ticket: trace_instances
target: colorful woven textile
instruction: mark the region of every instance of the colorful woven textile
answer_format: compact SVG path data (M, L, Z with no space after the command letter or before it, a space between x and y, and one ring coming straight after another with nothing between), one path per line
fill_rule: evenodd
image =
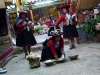
M10 14L9 12L10 18L10 23L13 24L15 23L17 15L17 12L11 12Z

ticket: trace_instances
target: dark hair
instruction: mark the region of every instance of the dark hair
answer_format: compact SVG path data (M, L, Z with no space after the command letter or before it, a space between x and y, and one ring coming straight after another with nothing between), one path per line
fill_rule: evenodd
M26 18L27 16L27 14L19 14L19 18L23 18L20 16L25 15Z
M53 19L51 18L55 16L51 15L50 15L50 19Z

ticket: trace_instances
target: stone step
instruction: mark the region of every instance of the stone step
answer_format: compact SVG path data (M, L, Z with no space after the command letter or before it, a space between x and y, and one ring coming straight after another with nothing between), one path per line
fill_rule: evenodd
M42 42L39 43L33 46L31 46L31 50L32 52L35 51L42 50L43 46L42 47ZM14 46L13 49L14 47L14 53L20 54L19 53L23 52L23 48L21 47ZM65 39L64 44L68 44L68 41L66 40Z

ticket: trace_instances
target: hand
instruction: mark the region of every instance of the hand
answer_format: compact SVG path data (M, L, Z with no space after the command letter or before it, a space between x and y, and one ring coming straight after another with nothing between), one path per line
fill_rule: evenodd
M59 60L59 58L56 58L56 60Z
M56 24L52 24L52 26L56 26Z
M51 36L50 35L48 39L47 37L47 40L51 39L53 37Z
M28 22L24 21L23 24L24 26L28 25Z
M32 24L31 20L30 22L29 20L28 24Z
M20 19L19 22L22 22L24 20Z
M54 24L52 25L56 26L58 25Z
M63 51L60 52L63 54L65 54L65 52Z
M54 56L56 60L59 60L57 55Z

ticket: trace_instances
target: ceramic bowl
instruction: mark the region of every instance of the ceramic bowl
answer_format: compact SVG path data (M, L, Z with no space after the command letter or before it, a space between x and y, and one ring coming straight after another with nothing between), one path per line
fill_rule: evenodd
M71 56L68 56L70 60L76 60L78 56L79 55L75 55Z
M62 63L65 62L65 59L60 59L55 61L58 63Z
M54 61L50 61L48 60L43 63L47 66L50 66L54 64Z

